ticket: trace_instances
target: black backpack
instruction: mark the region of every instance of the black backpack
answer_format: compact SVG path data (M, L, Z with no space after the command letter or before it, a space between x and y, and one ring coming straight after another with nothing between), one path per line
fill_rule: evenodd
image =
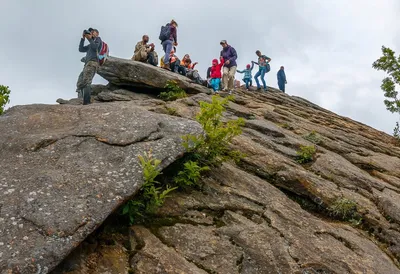
M171 30L170 29L170 23L166 24L166 25L161 27L160 35L159 36L159 40L160 38L161 42L163 42L170 39Z

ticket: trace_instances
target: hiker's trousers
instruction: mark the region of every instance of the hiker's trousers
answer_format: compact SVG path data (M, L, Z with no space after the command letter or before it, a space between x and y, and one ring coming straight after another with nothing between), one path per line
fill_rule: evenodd
M223 88L231 91L234 87L234 81L237 67L235 66L229 67L231 68L225 67L223 69Z
M85 87L90 86L99 66L99 63L96 61L90 61L86 63L83 69L78 78L77 85L77 89L80 90L84 89Z

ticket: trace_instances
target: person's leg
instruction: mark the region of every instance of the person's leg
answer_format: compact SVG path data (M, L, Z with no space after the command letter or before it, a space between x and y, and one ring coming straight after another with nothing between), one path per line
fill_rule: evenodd
M147 63L153 65L154 65L154 56L153 52L149 52L147 55Z
M172 41L171 40L167 40L163 42L163 48L165 53L164 62L165 65L169 64L169 56L171 51L173 47Z
M234 88L234 81L236 72L236 68L238 67L234 66L229 69L229 72L228 77L229 75L228 87L229 91L232 91Z
M249 87L249 80L250 79L246 78L244 80L246 87L247 90Z
M215 91L218 92L220 88L221 80L220 78L216 78L215 81Z
M216 91L216 78L211 78L210 81L210 85L214 92Z
M223 67L223 75L222 79L223 85L223 90L227 90L228 88L229 71L229 68L225 67Z
M260 77L261 75L261 80L263 84L263 85L265 92L267 88L266 85L265 79L266 69L263 69L259 72L261 73Z
M83 75L81 85L80 87L83 89L83 104L85 105L90 104L91 92L91 86L93 78L95 75L97 71L99 65L98 62L94 61L89 61L85 66L83 71Z
M260 70L255 74L254 78L256 82L257 88L258 89L262 88L260 86L260 84L258 78L258 76L259 78L261 74Z
M82 86L83 78L83 69L79 76L77 82L76 86L77 86L76 92L78 93L77 96L78 94L78 98L83 98Z

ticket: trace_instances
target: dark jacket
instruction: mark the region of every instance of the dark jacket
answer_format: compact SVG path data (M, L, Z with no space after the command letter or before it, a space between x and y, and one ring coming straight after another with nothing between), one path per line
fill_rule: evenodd
M101 49L101 40L100 38L92 39L89 40L89 45L85 46L84 47L85 38L81 38L79 46L79 52L86 52L85 63L86 63L90 61L98 61L98 53Z
M220 56L222 56L226 62L226 60L229 60L231 64L227 65L225 63L224 67L230 68L234 66L237 66L236 60L237 58L237 53L235 49L229 45L227 47L222 49Z
M284 70L280 69L277 74L278 83L285 84L286 82L286 76Z
M208 79L211 78L211 71L212 67L209 67L207 70L206 78Z

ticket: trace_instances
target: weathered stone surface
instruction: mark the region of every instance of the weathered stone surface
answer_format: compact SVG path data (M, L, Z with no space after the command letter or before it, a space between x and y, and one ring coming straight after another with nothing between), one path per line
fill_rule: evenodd
M152 113L131 103L120 103L95 104L88 106L58 105L33 105L13 107L0 117L0 269L2 273L9 271L17 273L46 273L58 263L90 233L104 221L106 217L138 190L142 183L142 172L137 157L151 150L155 158L162 160L162 168L166 167L181 155L184 150L181 144L181 136L188 133L198 134L202 130L196 122L180 118Z
M168 80L175 80L182 89L189 93L209 93L210 91L206 87L196 84L188 78L176 73L171 72L164 69L140 62L112 57L99 68L98 73L100 75L111 83L120 86L130 86L144 88L163 89Z
M134 226L132 229L133 236L137 242L141 246L131 261L132 270L136 273L140 274L157 273L174 273L178 274L183 273L206 274L207 272L197 267L182 257L172 248L165 246L164 244L145 228L140 226Z
M400 147L395 145L392 137L348 118L339 116L299 97L289 96L271 88L268 93L237 91L224 116L224 121L241 117L247 120L242 135L233 140L232 147L246 154L238 165L226 164L202 179L203 191L175 192L158 211L154 219L145 224L146 228L138 226L132 227L132 235L126 235L132 242L130 249L120 243L105 247L100 240L96 246L76 255L79 263L68 257L55 273L67 272L65 266L74 265L76 273L91 273L99 271L83 267L107 251L113 254L121 253L122 262L107 263L101 272L108 268L110 273L126 264L126 258L131 255L130 270L139 273L261 273L399 273L400 245ZM186 90L197 94L169 103L154 98L166 80L181 76L135 62L112 59L104 74L118 85L130 85L129 90L121 86L97 87L111 100L122 98L132 100L127 102L101 104L118 114L110 120L101 115L77 114L95 120L102 130L83 134L84 127L90 127L92 120L81 125L75 115L70 124L65 117L54 116L54 120L63 125L50 131L57 141L44 132L38 132L34 123L41 115L31 115L21 121L27 130L16 133L10 132L7 136L19 136L22 147L34 148L16 162L12 156L8 157L6 170L13 173L10 180L19 180L24 172L23 166L33 174L27 181L28 195L46 195L48 180L62 183L51 183L57 192L60 198L60 205L54 205L54 210L48 210L46 199L26 201L21 208L14 211L27 220L23 228L31 224L34 232L38 223L43 227L36 243L47 247L48 261L57 261L64 255L48 249L46 244L64 239L69 250L68 234L82 234L70 241L78 243L92 221L87 224L83 218L92 214L91 207L73 209L65 205L66 186L76 199L72 204L77 206L88 200L91 206L98 200L96 196L82 197L76 194L81 189L79 184L71 186L70 182L84 179L89 174L96 193L102 192L102 185L93 183L115 170L115 165L125 165L125 147L138 146L133 155L148 150L141 147L161 141L157 133L144 134L142 142L127 146L126 140L133 140L123 127L135 131L138 126L131 121L148 120L140 116L133 118L118 108L122 106L139 106L152 112L194 119L199 110L199 102L211 102L211 97L202 92ZM343 197L355 203L361 220L342 219L332 214L330 207ZM297 152L301 146L315 146L317 151L312 162L299 165ZM106 167L95 172L86 171L97 158L104 157L102 151L120 146L118 153L107 152ZM1 182L0 195L26 196L10 189L13 182ZM0 150L25 151L20 147L0 144ZM72 151L68 161L51 151ZM164 157L171 151L155 146L153 152ZM0 224L6 220L10 228L20 223L1 215ZM0 212L9 212L10 202L0 202ZM145 74L161 73L161 79L145 79ZM62 132L76 129L80 131L64 139ZM48 227L57 229L53 237L43 232ZM57 217L47 220L39 212L47 212ZM83 140L75 151L71 142L76 139ZM149 86L156 87L155 91L144 94L134 90L146 92ZM29 137L33 134L40 140L32 145ZM34 164L27 158L41 153ZM306 137L313 131L317 136L314 141ZM104 136L103 131L107 131L107 141L93 136ZM178 131L172 127L170 131L178 138ZM113 194L119 192L118 184L114 185ZM46 171L51 164L57 171ZM83 245L93 246L89 238ZM69 163L80 170L68 169ZM63 224L63 215L71 217ZM19 242L10 238L9 243ZM45 166L42 174L39 167ZM144 73L136 72L140 67ZM96 150L94 144L102 147Z

